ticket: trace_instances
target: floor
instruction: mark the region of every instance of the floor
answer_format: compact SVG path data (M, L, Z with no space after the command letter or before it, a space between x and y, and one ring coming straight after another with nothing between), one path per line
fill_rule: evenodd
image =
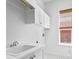
M71 59L73 58L65 57L57 56L49 54L45 54L44 57L44 59Z

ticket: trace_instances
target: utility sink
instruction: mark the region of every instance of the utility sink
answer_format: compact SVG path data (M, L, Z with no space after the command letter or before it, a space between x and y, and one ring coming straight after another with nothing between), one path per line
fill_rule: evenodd
M21 46L17 46L9 48L7 50L9 53L18 54L27 50L34 48L35 46L28 45L25 45Z
M6 49L7 54L6 52L7 55L19 58L21 58L28 55L33 53L39 49L43 48L45 46L39 45L41 46L37 46L27 45L23 45L21 46L17 46L9 48Z
M31 53L31 52L35 47L36 46L28 45L25 45L21 46L16 46L9 48L6 49L6 51L7 53L5 54L17 57L18 56L22 56L22 55Z

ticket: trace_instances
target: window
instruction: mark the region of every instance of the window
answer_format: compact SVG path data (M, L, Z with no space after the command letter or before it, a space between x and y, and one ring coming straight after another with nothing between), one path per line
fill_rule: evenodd
M67 9L59 11L59 15L60 17L59 22L60 20L59 33L59 43L63 45L71 45L71 41L72 37L71 39L72 27L72 8L68 9Z

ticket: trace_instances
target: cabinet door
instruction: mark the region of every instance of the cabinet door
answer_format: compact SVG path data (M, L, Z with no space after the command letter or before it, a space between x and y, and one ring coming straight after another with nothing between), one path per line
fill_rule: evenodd
M38 6L35 10L35 24L39 24L39 19L40 15L39 17L39 11Z
M41 26L43 24L42 21L43 16L42 15L41 8L39 11L39 22Z
M41 16L42 20L41 18L42 26L45 27L44 23L45 25L45 15L43 9L41 12Z
M42 27L44 27L44 12L40 7L39 9L39 22Z
M46 27L46 15L44 11L43 13L43 25L45 29Z
M37 8L35 10L35 23L41 25L41 27L43 23L43 19L42 10L38 5Z
M35 55L35 58L33 59L43 59L42 56L43 58L42 54L42 50L38 50L40 51L36 51L34 55Z
M45 28L49 28L50 23L49 22L49 17L40 7L39 9L39 18L40 22L39 20L40 25L44 27Z
M50 24L49 21L50 23L49 17L46 13L45 15L45 28L50 28Z
M49 28L49 17L38 5L35 9L35 24L38 24L45 28Z

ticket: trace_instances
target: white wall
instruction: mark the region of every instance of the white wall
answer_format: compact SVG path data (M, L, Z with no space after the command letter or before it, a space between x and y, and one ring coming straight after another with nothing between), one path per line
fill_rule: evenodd
M55 54L53 55L67 56L71 57L71 47L67 46L63 46L59 45L59 40L58 42L59 38L59 30L58 32L59 27L57 26L59 26L59 22L58 11L59 10L67 8L71 8L72 6L72 1L70 0L56 0L56 1L45 4L46 9L45 10L48 14L50 16L50 20L51 26L50 30L47 30L46 33L46 38L47 42L45 43L47 44L46 47L47 45L46 52L46 53Z
M31 16L31 15L28 14L26 10L26 14L25 11L23 8L23 6L19 5L16 1L12 0L7 0L7 2L6 7L7 5L6 12L6 18L7 16L6 21L6 44L8 48L10 44L14 41L18 41L23 44L36 44L34 43L38 40L41 41L43 39L42 34L44 32L43 28L33 25L27 25L25 21L26 20L30 19L28 18L32 19ZM29 17L27 16L29 15ZM14 3L16 4L13 4Z

